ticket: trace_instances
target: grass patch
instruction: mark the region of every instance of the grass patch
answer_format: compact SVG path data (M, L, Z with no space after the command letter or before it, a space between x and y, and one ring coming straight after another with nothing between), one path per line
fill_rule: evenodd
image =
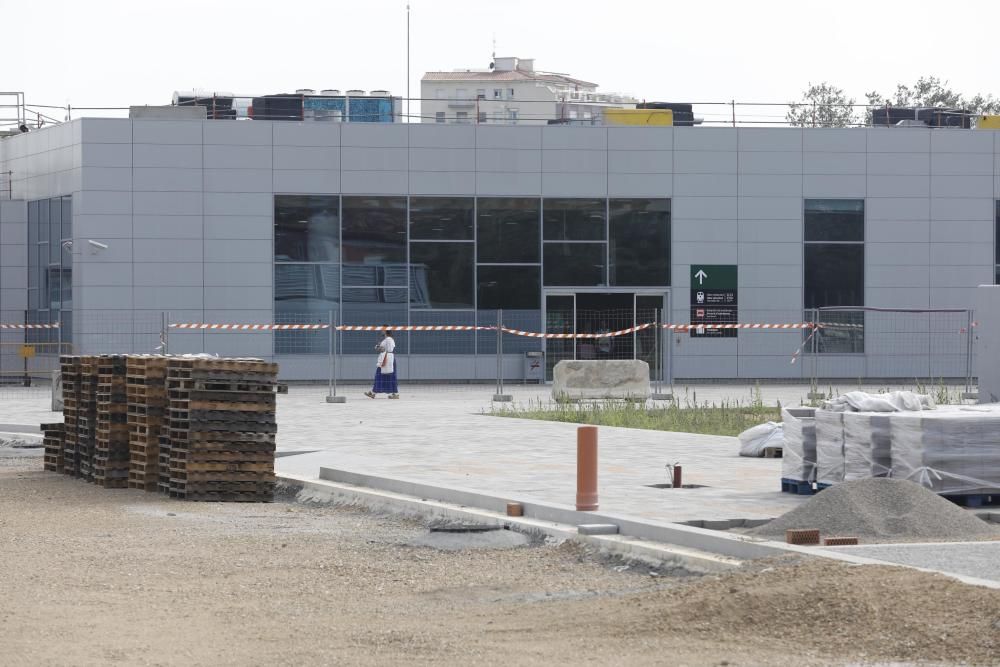
M562 403L535 401L520 405L494 405L488 414L495 416L642 429L717 435L735 436L750 427L769 421L780 421L780 407L763 405L759 391L755 391L752 399L746 402L698 403L696 396L672 403L665 407L648 407L642 403L612 400L576 403Z

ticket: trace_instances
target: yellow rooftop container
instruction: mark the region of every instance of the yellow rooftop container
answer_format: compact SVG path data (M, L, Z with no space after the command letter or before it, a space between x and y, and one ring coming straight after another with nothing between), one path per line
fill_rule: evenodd
M985 115L980 117L977 123L977 129L988 129L995 130L1000 129L1000 115Z
M669 109L607 109L603 112L606 125L635 126L673 126L673 111Z

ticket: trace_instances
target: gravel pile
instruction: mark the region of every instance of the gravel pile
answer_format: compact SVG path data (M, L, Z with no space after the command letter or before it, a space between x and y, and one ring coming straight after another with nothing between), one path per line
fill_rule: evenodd
M863 542L954 541L1000 538L1000 527L984 522L973 514L913 482L883 478L871 478L840 483L822 491L797 508L763 525L748 531L750 535L783 540L786 529L816 528L825 536L856 536Z

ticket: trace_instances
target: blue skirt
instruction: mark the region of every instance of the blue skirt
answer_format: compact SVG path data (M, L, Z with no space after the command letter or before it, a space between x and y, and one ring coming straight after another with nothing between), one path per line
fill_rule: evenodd
M372 392L375 393L386 393L393 394L398 393L397 377L395 372L388 374L383 374L381 369L377 367Z

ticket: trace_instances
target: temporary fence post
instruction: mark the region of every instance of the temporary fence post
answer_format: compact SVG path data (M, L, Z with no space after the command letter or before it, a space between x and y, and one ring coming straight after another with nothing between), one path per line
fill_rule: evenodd
M329 311L329 351L328 355L329 375L329 390L326 399L326 403L346 403L346 396L337 396L336 375L336 363L337 353L336 349L337 337L337 325L334 311Z
M654 391L651 396L652 400L664 400L668 401L673 399L672 393L663 393L662 382L663 368L661 348L661 339L662 332L661 321L661 311L656 308L654 320L654 352L655 384Z
M818 341L820 333L819 328L819 310L814 308L810 310L811 328L810 351L812 373L811 374L810 390L807 396L810 400L822 399L826 396L819 392L818 383Z
M978 400L979 396L978 392L973 392L972 387L972 368L974 345L974 310L967 310L966 341L966 366L965 370L966 380L966 385L963 399L974 400Z
M502 309L498 309L497 314L497 322L496 326L497 334L497 381L495 393L491 399L495 402L512 402L512 396L504 393L503 378L503 313Z

